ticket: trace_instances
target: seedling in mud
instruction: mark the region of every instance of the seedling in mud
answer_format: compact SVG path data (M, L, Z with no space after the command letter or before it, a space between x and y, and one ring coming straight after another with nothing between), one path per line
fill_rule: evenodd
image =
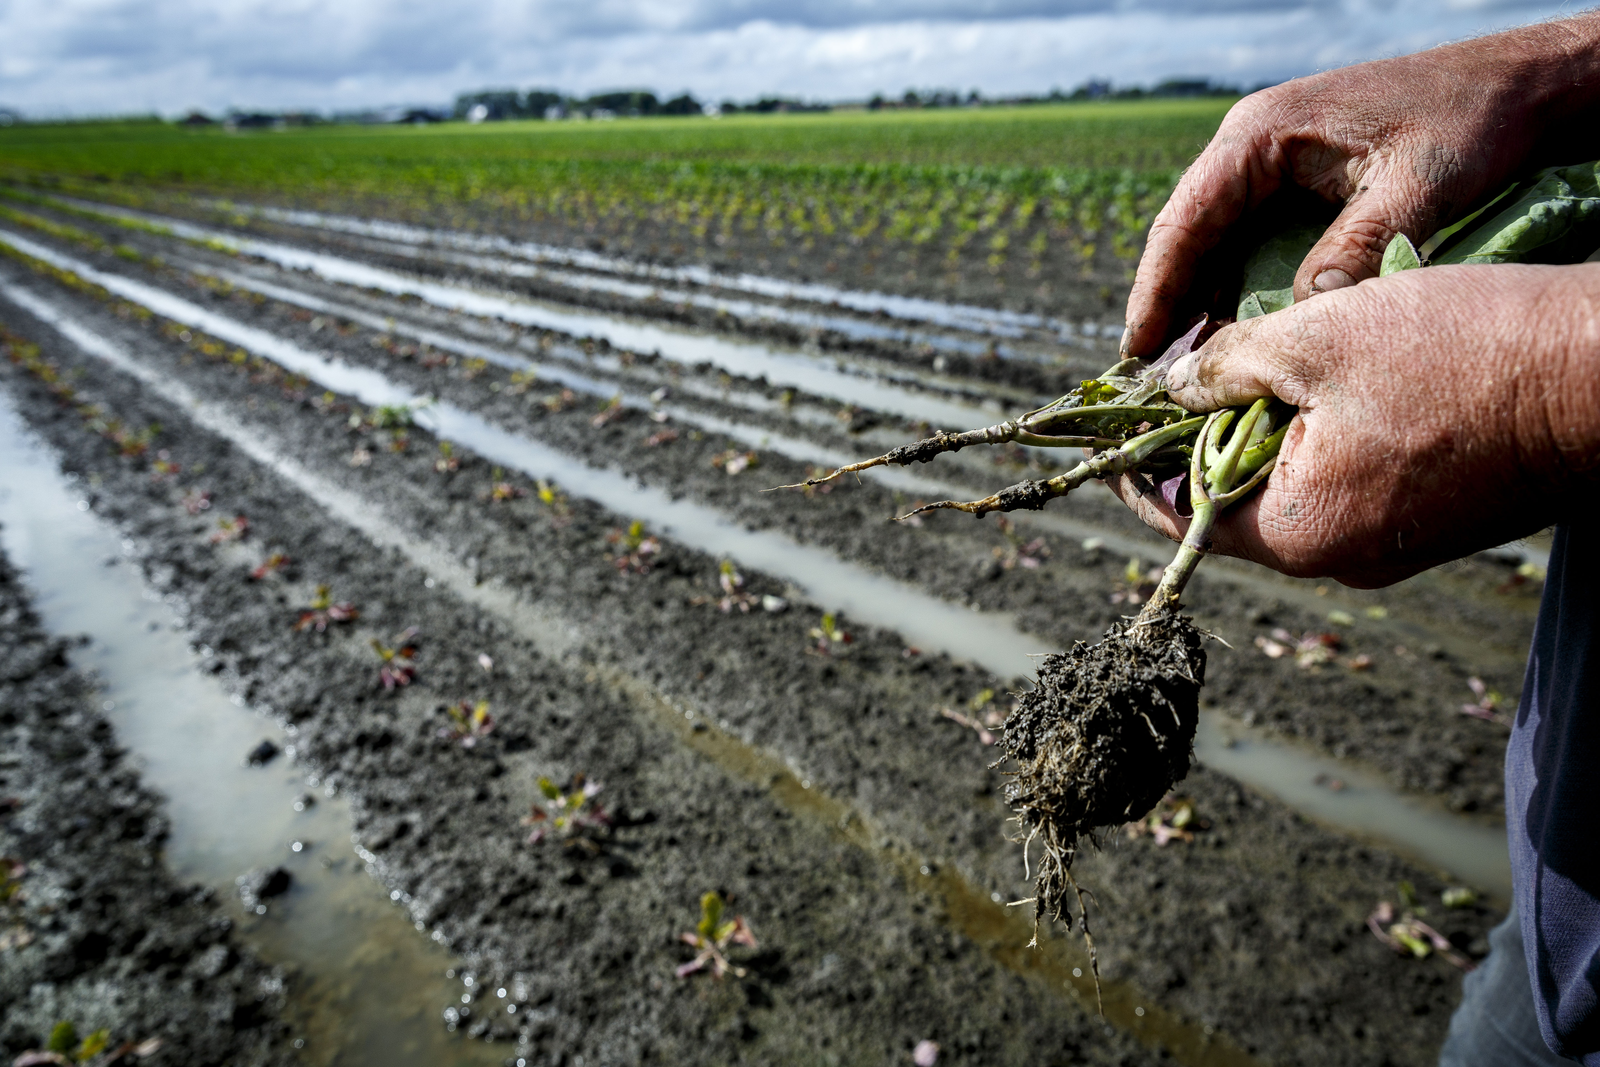
M195 516L211 508L211 495L208 491L204 491L196 488L191 488L183 497L181 502L188 514Z
M1028 570L1037 569L1052 555L1043 536L1026 541L1016 532L1014 523L1003 515L998 518L999 529L1008 544L994 548L993 553L1005 571L1019 566Z
M26 871L26 865L20 860L9 857L0 857L0 906L10 907L22 899L23 891L22 881Z
M846 647L853 642L853 636L838 626L835 614L824 613L818 626L810 629L809 635L815 643L808 651L821 655L842 655L846 651Z
M479 741L493 732L496 724L490 712L490 705L488 701L471 702L464 700L453 706L446 707L445 711L449 720L448 724L439 728L438 734L441 738L459 743L463 748L474 748Z
M352 621L359 616L359 612L351 602L333 602L329 585L319 585L309 606L300 616L294 628L298 631L314 629L319 633L325 632L330 624Z
M607 534L607 543L615 547L615 551L607 553L606 557L621 573L647 574L662 548L657 537L645 535L643 522L635 519L625 531L614 529Z
M578 773L564 790L546 777L540 777L537 784L544 803L534 802L529 816L522 820L523 824L534 828L526 841L532 846L550 841L566 846L580 847L592 852L600 850L599 839L609 834L613 824L611 817L593 798L603 789L600 783L588 781Z
M1308 631L1297 637L1283 628L1273 628L1270 637L1258 635L1253 642L1267 657L1275 659L1292 655L1298 667L1309 670L1335 661L1337 652L1343 648L1343 640L1337 633L1318 631Z
M944 706L939 709L941 716L974 731L982 745L989 746L995 744L998 739L992 731L1000 727L1007 718L1007 713L1000 704L996 703L994 690L986 688L973 697L968 703L966 714Z
M1475 964L1459 952L1451 941L1423 920L1427 912L1418 902L1414 887L1408 882L1400 882L1399 887L1400 907L1386 900L1380 902L1366 920L1367 927L1379 941L1399 955L1422 960L1436 953L1461 970L1469 972L1475 969Z
M711 460L711 466L723 470L728 476L735 476L746 470L757 466L759 462L759 456L753 451L740 451L736 449L729 449L714 456Z
M217 526L208 539L211 544L220 544L241 541L246 535L250 525L247 517L241 514L229 519L218 519Z
M1149 599L1159 585L1164 569L1158 566L1145 569L1143 561L1135 557L1130 559L1119 580L1114 585L1108 601L1113 605L1126 604L1130 606L1137 606Z
M491 487L489 495L490 502L504 502L523 497L527 495L526 490L506 480L503 469L499 467L494 467L491 473Z
M440 440L438 444L439 456L435 461L434 468L437 473L452 473L460 469L460 460L455 451L453 443L447 440Z
M172 460L168 450L163 449L158 452L156 460L151 464L151 479L158 482L167 477L175 476L182 471L182 466Z
M50 1033L44 1048L25 1052L12 1061L12 1067L43 1067L47 1065L106 1067L132 1059L144 1059L152 1056L164 1046L162 1038L149 1038L142 1041L129 1041L108 1052L110 1033L108 1029L97 1030L80 1039L76 1026L70 1020L57 1023Z
M551 394L542 398L540 404L550 413L559 413L576 403L576 394L570 389L562 389L559 394Z
M278 572L290 564L292 560L286 554L280 551L276 551L271 554L249 573L251 578L258 581L263 580L270 575Z
M656 447L676 441L680 436L678 430L671 428L665 428L654 433L645 439L645 447Z
M740 945L753 948L758 946L752 931L743 916L725 919L726 903L720 894L714 891L705 893L701 900L702 916L694 931L681 934L680 939L698 952L694 959L678 967L675 972L677 977L682 978L709 968L713 977L720 979L730 971L735 977L744 977L747 971L730 963L725 954L732 945Z
M720 588L724 594L718 603L719 610L725 614L729 613L736 607L742 613L748 613L753 605L759 602L757 597L745 589L745 580L731 560L725 560L720 564L718 580Z
M411 627L395 636L393 648L374 638L369 643L380 660L379 681L386 692L409 685L415 678L416 670L413 660L417 649L408 642L418 631L416 627Z
M621 395L619 394L610 399L591 420L591 426L597 429L602 428L614 421L620 419L625 413Z
M1153 837L1157 846L1164 846L1173 841L1188 843L1193 842L1195 833L1210 829L1210 822L1197 814L1194 801L1187 797L1169 794L1156 809L1150 812L1143 820L1129 823L1126 828L1127 835L1130 839L1146 836Z
M1477 701L1470 703L1465 703L1460 706L1461 714L1495 723L1509 725L1507 718L1499 710L1505 699L1503 695L1492 689L1479 677L1473 676L1466 681Z
M409 405L402 404L380 406L371 410L368 415L366 421L371 428L381 430L405 430L414 426L414 408Z

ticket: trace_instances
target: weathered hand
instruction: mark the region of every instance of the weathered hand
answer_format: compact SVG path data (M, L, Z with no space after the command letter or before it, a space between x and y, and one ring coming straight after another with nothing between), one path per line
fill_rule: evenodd
M1213 535L1213 551L1249 558L1290 575L1334 578L1362 588L1389 584L1438 563L1536 531L1588 502L1600 463L1600 264L1568 267L1512 266L1432 267L1377 279L1222 329L1204 347L1173 366L1167 375L1175 400L1201 412L1273 395L1298 408L1273 473L1261 491L1223 515ZM1154 528L1178 539L1187 525L1136 475L1111 483L1114 491Z
M1285 184L1299 185L1345 207L1304 261L1294 282L1296 300L1376 276L1384 249L1397 232L1419 243L1521 167L1547 133L1559 133L1561 164L1593 155L1590 121L1566 122L1593 109L1600 84L1600 17L1593 14L1295 80L1252 95L1237 104L1152 225L1128 305L1124 355L1150 357L1168 333L1173 304L1189 289L1197 261L1243 215Z

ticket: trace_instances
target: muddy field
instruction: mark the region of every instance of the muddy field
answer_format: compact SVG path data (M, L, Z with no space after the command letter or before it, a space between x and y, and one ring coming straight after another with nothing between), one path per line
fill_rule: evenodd
M1030 654L1096 635L1138 597L1167 550L1098 491L1007 527L938 515L915 527L884 521L908 502L982 493L1058 464L1038 451L965 456L808 495L759 491L902 442L929 425L981 424L1114 361L1114 342L1073 325L898 303L871 314L849 291L826 302L728 277L668 278L593 260L552 264L504 247L256 218L172 201L161 234L72 204L16 204L0 225L5 394L126 539L154 592L180 601L201 660L252 707L294 726L298 764L352 798L358 854L426 935L458 955L463 998L438 1006L440 1025L507 1045L508 1063L907 1062L918 1041L937 1041L943 1062L1430 1064L1460 987L1447 961L1398 958L1366 931L1366 915L1409 880L1432 921L1470 957L1497 916L1490 905L1445 910L1438 894L1460 878L1413 859L1403 834L1363 838L1308 820L1278 799L1201 765L1181 787L1208 826L1188 841L1117 835L1082 863L1106 989L1102 1021L1081 942L1056 930L1030 951L1022 851L1009 837L982 730L1025 681ZM1205 699L1217 730L1302 747L1437 806L1439 824L1480 831L1500 810L1500 761L1538 591L1537 550L1486 555L1372 594L1286 580L1228 561L1208 561L1188 598L1213 643ZM750 922L758 946L730 950L743 978L675 977L704 892L719 889ZM528 842L540 776L561 784L582 773L611 818L584 843ZM415 680L386 691L373 647L415 626ZM323 583L359 617L295 629ZM119 981L168 980L129 954ZM470 710L485 700L494 729L473 733ZM157 1032L161 1020L132 1011L128 1027ZM6 1008L8 1048L27 1047Z

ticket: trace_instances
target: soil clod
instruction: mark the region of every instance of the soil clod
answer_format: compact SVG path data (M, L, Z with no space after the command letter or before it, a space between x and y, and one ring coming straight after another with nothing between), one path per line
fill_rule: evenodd
M1069 651L1045 657L1034 690L1023 695L1004 727L1001 743L1013 763L1005 793L1030 845L1036 838L1045 848L1036 870L1035 917L1071 921L1068 891L1081 898L1070 870L1081 841L1096 842L1096 832L1144 816L1189 772L1206 660L1201 633L1187 616L1163 609L1131 622L1115 622L1098 643L1077 642Z

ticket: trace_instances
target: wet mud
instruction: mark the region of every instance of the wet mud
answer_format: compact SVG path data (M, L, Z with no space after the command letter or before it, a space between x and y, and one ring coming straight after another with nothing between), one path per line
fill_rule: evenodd
M56 1024L71 1021L81 1038L105 1028L110 1052L131 1044L155 1047L148 1062L199 1066L221 1063L274 1067L295 1062L288 1028L282 1021L287 996L284 976L241 944L213 890L180 882L165 867L161 853L167 830L161 798L141 784L99 706L94 683L71 666L73 642L43 633L20 575L0 556L0 838L0 1054L7 1063L27 1050L44 1048Z
M375 425L368 407L216 346L199 332L104 301L9 260L8 278L110 339L158 381L180 383L238 436L220 436L182 407L64 340L58 331L9 301L0 312L85 392L129 427L159 425L148 451L127 457L35 377L4 363L4 384L31 422L93 487L94 509L129 532L149 582L185 600L194 638L250 704L295 724L305 760L352 798L363 857L427 933L468 961L462 1001L440 1020L505 1043L511 1056L883 1063L926 1037L968 1062L1156 1062L1159 1049L1185 1049L1182 1062L1431 1063L1460 985L1444 961L1395 958L1365 931L1365 916L1402 879L1435 902L1447 879L1365 842L1320 828L1217 773L1199 767L1180 786L1209 828L1162 847L1147 833L1080 857L1110 1001L1131 1006L1109 1029L1092 1015L1092 989L1064 977L1088 966L1063 934L1022 953L1030 931L1003 904L1029 895L984 714L1021 681L910 646L894 631L834 617L784 582L670 538L629 540L630 517L585 500L583 484L546 486L459 447L448 457L424 428ZM906 501L893 487L868 480L809 498L756 487L804 479L807 465L769 450L730 477L727 436L559 388L407 337L408 327L448 330L634 389L665 384L695 417L750 423L835 447L905 433L893 418L851 434L803 417L828 406L761 383L321 285L327 298L387 308L393 328L377 330L171 270L94 260L426 394L596 466L719 510L740 526L779 532L955 603L1014 613L1024 630L1060 647L1093 636L1126 612L1127 557L1047 528L930 520L918 529L879 522ZM1200 625L1228 636L1234 651L1213 652L1205 700L1342 756L1358 756L1415 791L1491 812L1497 805L1501 734L1440 695L1481 674L1513 692L1523 588L1500 593L1514 565L1478 560L1371 598L1202 574L1189 589ZM537 777L589 776L617 821L600 851L526 844ZM701 894L721 889L751 922L750 978L722 982L673 974ZM1370 655L1364 672L1333 659L1302 667L1253 647L1252 635L1340 627L1343 657ZM417 680L387 693L370 643L418 626ZM361 617L319 633L293 628L320 583ZM1469 953L1497 916L1483 905L1436 916ZM487 700L495 728L467 746L448 709ZM219 517L248 515L247 560L212 544ZM333 507L335 497L358 501L388 533L376 539ZM150 238L163 254L252 271L249 264ZM237 442L258 441L312 480L294 481ZM1137 536L1109 507L1090 504L1110 538ZM1007 475L994 465L949 466L954 481ZM248 576L280 551L292 562L258 580ZM185 495L208 492L211 511L192 517ZM1050 557L1021 550L1042 529ZM741 392L770 401L762 410L736 402Z

